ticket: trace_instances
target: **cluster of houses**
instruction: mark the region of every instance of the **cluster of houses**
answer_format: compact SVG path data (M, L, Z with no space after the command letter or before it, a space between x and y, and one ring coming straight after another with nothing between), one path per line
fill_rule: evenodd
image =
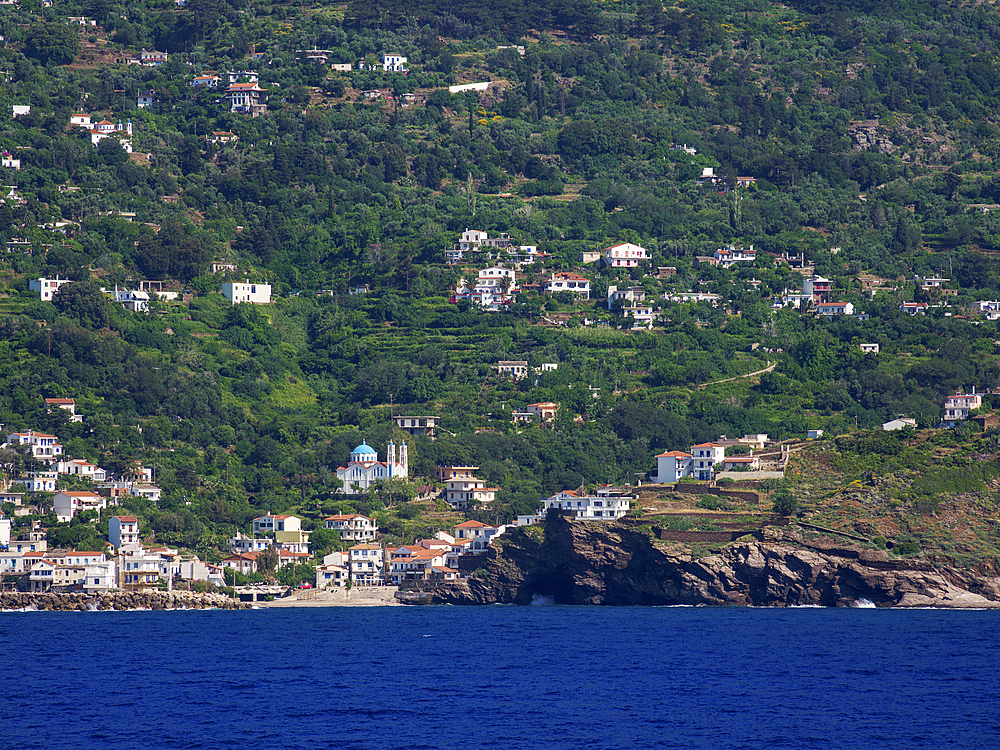
M93 551L75 551L48 548L45 529L36 527L15 539L11 539L9 520L0 515L0 573L6 581L4 585L16 585L20 590L32 592L75 592L102 593L117 589L140 589L158 586L164 580L169 587L175 580L204 581L224 586L223 567L201 561L196 555L181 555L177 550L164 547L144 547L139 540L139 521L133 516L114 516L109 521L109 541L105 549Z
M160 499L161 489L152 483L152 471L145 467L138 467L122 477L113 480L104 469L83 459L67 457L56 435L30 430L8 433L2 446L21 453L30 458L35 466L45 465L14 477L0 487L0 502L14 504L17 516L31 513L22 492L12 492L11 485L24 485L28 492L40 492L53 493L52 508L60 521L69 521L81 511L90 510L100 511L107 507L109 499L128 495L145 498L155 502ZM83 416L76 413L76 400L69 398L45 398L47 408L65 411L71 422L83 422ZM72 477L90 480L94 491L59 489L60 477Z
M178 292L165 291L158 287L161 282L151 281L142 281L139 289L120 289L117 284L113 290L100 288L111 300L132 312L147 312L154 293L160 300L175 300L180 296ZM254 282L247 279L243 282L227 282L220 285L220 293L234 305L242 303L261 304L270 304L272 288L270 284ZM56 292L65 284L71 283L71 279L57 278L41 278L29 280L29 289L38 293L40 301L52 301ZM212 267L222 266L231 271L235 264L215 262Z

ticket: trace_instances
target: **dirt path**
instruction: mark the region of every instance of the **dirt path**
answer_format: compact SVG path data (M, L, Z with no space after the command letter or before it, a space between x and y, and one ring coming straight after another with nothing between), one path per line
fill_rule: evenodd
M698 388L704 388L711 385L734 381L743 378L748 378L768 372L772 372L775 368L777 363L769 363L768 366L763 369L744 375L736 376L724 379L696 385L693 387Z

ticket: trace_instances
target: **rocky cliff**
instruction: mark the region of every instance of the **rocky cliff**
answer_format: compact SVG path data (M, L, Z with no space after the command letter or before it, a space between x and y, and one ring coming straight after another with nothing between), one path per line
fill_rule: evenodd
M650 605L856 606L864 600L879 606L914 607L1000 607L1000 577L918 560L892 559L883 551L838 545L827 538L807 539L795 527L769 528L734 542L715 555L695 558L684 546L655 541L633 521L614 525L573 521L554 513L547 519L543 533L537 528L527 527L514 531L501 547L490 551L486 566L473 577L457 582L426 582L396 594L400 602L416 604L450 603L455 604L530 603L542 598L561 604Z

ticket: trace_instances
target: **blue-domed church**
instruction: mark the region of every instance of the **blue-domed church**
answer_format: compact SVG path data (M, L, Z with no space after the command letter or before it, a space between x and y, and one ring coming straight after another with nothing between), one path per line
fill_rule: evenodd
M343 482L342 492L349 494L356 494L365 490L379 479L408 478L408 450L405 442L400 445L398 451L394 442L389 441L387 460L383 462L378 460L377 452L365 442L354 448L346 465L337 468L337 478Z

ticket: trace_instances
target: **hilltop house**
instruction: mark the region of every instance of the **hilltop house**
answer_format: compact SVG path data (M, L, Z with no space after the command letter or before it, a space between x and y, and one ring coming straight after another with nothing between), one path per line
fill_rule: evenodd
M485 481L475 476L472 472L480 467L439 467L438 471L447 475L445 482L444 498L454 509L463 509L473 502L484 504L493 502L499 489L495 487L487 487Z
M609 267L620 268L632 268L637 267L649 260L649 251L642 247L628 242L606 247L603 251L605 264Z
M817 275L808 278L803 281L802 288L802 294L809 298L815 304L817 304L829 302L832 289L832 281Z
M271 285L259 283L250 283L247 278L244 283L228 282L221 285L221 293L235 305L242 302L248 302L254 304L270 304L271 290Z
M407 432L412 435L426 434L433 436L435 429L440 421L440 416L397 416L393 418L398 428Z
M657 455L657 483L666 483L675 482L681 478L688 476L702 480L710 480L716 465L721 469L725 456L725 446L714 443L703 443L691 447L689 452L672 451Z
M46 398L45 403L49 409L58 408L68 412L70 418L70 422L79 423L83 423L83 416L75 414L75 400L71 398Z
M751 245L749 249L739 248L733 246L729 246L722 248L716 250L713 256L716 261L716 265L726 269L730 268L737 263L744 262L754 262L756 259L756 253Z
M573 273L553 273L552 277L544 283L544 291L554 294L563 291L570 291L582 299L590 299L590 280L583 276Z
M528 375L529 370L527 361L500 361L496 366L499 376L509 376L515 380L520 380Z
M971 411L982 407L982 395L975 392L975 387L971 393L959 393L948 397L945 404L945 410L941 425L945 427L953 427L968 418Z
M40 278L29 281L29 290L39 291L39 296L42 301L51 301L56 291L63 285L71 282L71 279L61 279L57 277L54 279Z
M267 112L267 107L262 100L267 90L260 87L259 83L255 81L244 83L233 83L227 89L223 97L228 103L230 112L251 114L252 118Z
M379 480L391 478L408 478L408 449L406 443L402 443L397 457L395 442L389 441L386 462L379 461L377 452L364 441L352 450L349 461L337 469L337 477L343 484L341 491L348 494L354 494L361 490L367 489Z

